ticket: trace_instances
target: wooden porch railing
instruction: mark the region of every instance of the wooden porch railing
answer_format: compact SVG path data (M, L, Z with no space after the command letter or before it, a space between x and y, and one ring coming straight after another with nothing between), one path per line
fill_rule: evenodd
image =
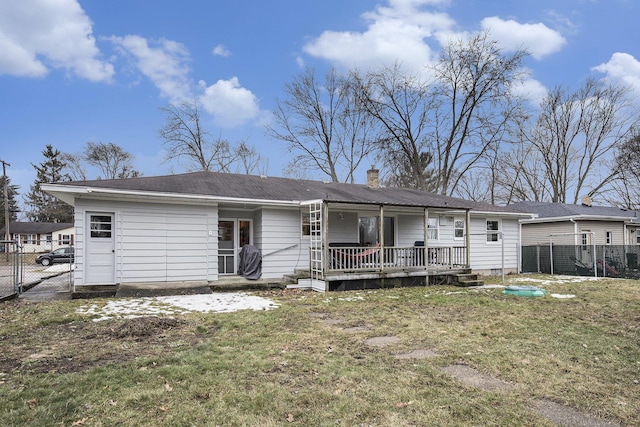
M365 271L400 270L412 268L445 267L451 268L468 266L466 258L466 248L462 246L440 247L428 247L428 248L412 246L411 247L329 247L328 252L327 267L326 271Z

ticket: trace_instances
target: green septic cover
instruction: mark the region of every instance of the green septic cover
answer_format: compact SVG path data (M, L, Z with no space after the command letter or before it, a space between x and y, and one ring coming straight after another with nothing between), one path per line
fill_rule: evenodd
M520 296L531 297L540 297L546 295L546 291L540 288L532 286L508 286L503 290L503 294Z

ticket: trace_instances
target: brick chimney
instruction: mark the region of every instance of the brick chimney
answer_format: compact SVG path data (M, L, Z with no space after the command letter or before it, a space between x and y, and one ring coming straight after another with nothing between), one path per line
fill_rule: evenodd
M590 196L587 195L582 197L582 205L587 207L591 207L592 205L592 200Z
M370 188L374 189L378 189L379 187L379 170L378 170L373 167L367 171L367 186Z

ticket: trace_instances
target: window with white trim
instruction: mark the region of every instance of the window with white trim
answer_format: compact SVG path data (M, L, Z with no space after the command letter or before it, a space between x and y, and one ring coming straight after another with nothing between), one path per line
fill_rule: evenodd
M311 233L310 217L310 213L308 212L302 212L301 215L301 229L302 237L309 237Z
M606 245L611 245L612 243L613 237L613 233L610 231L605 231L605 239Z
M589 244L589 234L585 232L584 231L581 235L581 245L585 246Z
M454 238L456 239L460 239L464 238L465 234L466 221L462 218L454 218Z
M492 219L487 219L486 224L487 242L500 242L500 220Z
M431 240L438 240L439 236L439 217L435 216L436 217L429 217L428 220L428 239Z
M27 234L26 235L22 235L22 243L25 244L39 244L38 234Z

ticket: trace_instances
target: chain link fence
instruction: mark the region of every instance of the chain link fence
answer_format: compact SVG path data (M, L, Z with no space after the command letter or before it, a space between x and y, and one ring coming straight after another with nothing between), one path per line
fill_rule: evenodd
M49 242L45 251L30 251L27 246L17 241L0 241L0 298L6 298L26 292L35 293L47 293L70 292L72 288L74 262L74 248L69 245L56 242Z
M613 277L640 279L640 246L633 245L537 245L535 246L522 246L522 273L539 273L586 276Z

